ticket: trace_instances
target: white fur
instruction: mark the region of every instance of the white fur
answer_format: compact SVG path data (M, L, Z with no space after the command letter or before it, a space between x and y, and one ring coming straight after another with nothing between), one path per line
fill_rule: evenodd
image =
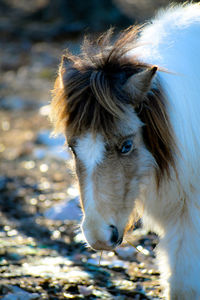
M91 134L92 133L87 133L87 134L77 140L76 151L78 157L82 162L87 170L91 173L95 166L100 163L103 159L105 149L105 145L103 139L103 138L99 133L96 137Z
M86 240L91 247L98 240L104 241L107 244L109 244L110 236L111 233L109 227L105 223L102 217L98 214L95 201L94 188L93 174L95 167L103 161L105 149L105 144L102 136L99 133L96 137L91 134L92 133L88 133L77 140L77 144L75 148L77 156L83 164L86 170L85 174L86 174L85 178L84 189L84 199L86 199L84 206L84 217L82 223L82 230ZM90 228L95 225L99 228L98 232L94 237L94 234L86 228ZM99 226L96 225L99 224Z
M92 181L93 172L96 166L101 162L102 162L104 156L105 146L103 139L103 138L99 133L95 138L91 133L87 133L87 134L77 140L77 144L75 148L76 150L77 156L83 164L86 170L85 187L85 199L87 199L85 206L85 211L95 207L94 195L93 190L93 179Z
M183 7L179 6L173 7L165 11L161 11L151 24L144 29L139 41L140 46L132 51L130 55L135 55L146 63L155 64L159 67L167 69L170 73L159 72L159 76L168 95L170 120L172 125L178 150L176 154L176 162L178 178L174 172L171 180L163 181L160 191L156 193L154 179L149 177L149 186L142 200L144 207L144 222L146 227L158 233L161 237L161 241L157 251L163 283L167 286L166 297L173 300L195 300L200 299L200 4L188 4Z

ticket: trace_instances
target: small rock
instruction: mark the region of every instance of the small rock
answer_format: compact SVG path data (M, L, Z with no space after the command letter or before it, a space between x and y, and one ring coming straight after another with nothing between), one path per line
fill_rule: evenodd
M137 252L137 251L134 247L130 246L126 246L128 247L118 247L115 251L119 257L125 260L130 260L134 258L134 256Z
M2 300L33 300L40 299L40 295L37 293L29 293L18 287L17 286L7 285L6 287L9 292L11 292L12 293L8 293L4 298L3 296Z
M40 295L36 293L31 294L26 292L20 292L15 294L10 294L6 295L3 299L2 297L2 300L26 300L24 299L29 300L40 299Z
M88 264L95 265L95 266L99 265L99 260L98 260L94 258L89 258L87 261Z
M84 296L88 296L92 294L92 289L89 287L84 286L82 285L78 285L78 289L80 294Z
M67 201L62 202L52 207L45 212L45 217L52 220L62 220L60 221L67 220L73 220L80 221L82 217L82 213L79 204L79 197L75 197L74 199Z
M125 262L120 260L116 260L112 262L109 266L109 268L113 269L111 268L118 268L116 269L121 268L126 269L128 267L128 263Z

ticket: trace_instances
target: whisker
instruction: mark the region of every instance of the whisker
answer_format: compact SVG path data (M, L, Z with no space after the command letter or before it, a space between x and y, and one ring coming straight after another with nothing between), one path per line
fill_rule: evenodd
M126 240L126 242L136 249L138 252L142 253L138 248L133 245L133 244Z
M100 263L102 256L103 251L100 252L99 264L98 264L100 267Z

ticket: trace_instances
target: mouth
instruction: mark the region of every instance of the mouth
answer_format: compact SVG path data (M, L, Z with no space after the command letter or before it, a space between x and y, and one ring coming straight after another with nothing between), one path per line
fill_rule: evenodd
M122 243L123 239L123 237L122 237L115 242L109 245L110 244L104 244L106 243L97 240L97 241L94 245L90 245L91 248L96 251L112 251L116 248Z

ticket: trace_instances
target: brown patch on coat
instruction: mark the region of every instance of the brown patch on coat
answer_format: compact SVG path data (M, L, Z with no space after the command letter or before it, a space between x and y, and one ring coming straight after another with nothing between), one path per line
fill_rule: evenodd
M112 30L108 31L97 40L92 42L86 39L83 45L82 51L79 56L74 56L68 53L63 59L60 68L60 74L56 81L53 93L53 100L51 106L51 118L54 123L55 128L55 132L62 132L69 137L78 136L82 133L89 130L95 134L99 132L109 139L116 130L116 122L120 119L125 118L126 105L131 104L135 107L138 103L138 99L132 99L130 95L124 91L123 87L128 78L150 66L132 57L124 56L128 51L137 45L137 38L140 31L140 27L132 27L122 33L115 43L111 46ZM175 148L172 131L167 112L165 97L160 85L158 85L157 89L153 89L146 95L145 99L141 99L142 105L136 111L144 124L143 135L146 146L155 158L158 167L157 172L157 177L158 181L164 174L169 174L170 166L175 166L173 153Z
M174 156L176 149L172 130L167 111L167 100L163 89L161 84L157 80L157 87L151 89L151 91L147 93L145 99L141 104L135 111L137 112L140 120L146 125L142 127L143 139L147 148L151 153L156 161L158 168L156 169L157 179L158 185L163 174L170 176L170 166L172 166L176 172Z

